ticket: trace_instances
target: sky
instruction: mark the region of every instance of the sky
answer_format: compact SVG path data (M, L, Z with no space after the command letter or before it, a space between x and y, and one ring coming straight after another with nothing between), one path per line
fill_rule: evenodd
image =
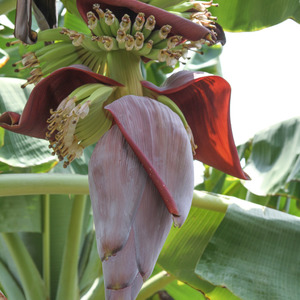
M245 142L257 132L271 125L293 117L300 116L300 25L292 20L288 20L280 24L256 32L238 33L226 33L227 42L220 57L222 68L222 75L230 84L232 88L231 105L231 119L234 138L237 145Z

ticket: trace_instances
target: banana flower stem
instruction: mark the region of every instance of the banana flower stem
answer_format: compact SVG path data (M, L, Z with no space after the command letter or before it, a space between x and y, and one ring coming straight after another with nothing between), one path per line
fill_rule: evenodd
M51 293L50 295L51 290L50 283L51 282L50 277L50 194L45 194L47 195L43 195L42 199L43 205L43 278L45 283L45 287L49 296L50 299L51 297Z
M0 177L0 196L32 195L47 194L64 194L89 195L88 175L64 174L2 174ZM225 213L229 204L244 201L234 197L210 193L203 191L194 190L192 206L204 209Z
M193 197L192 206L213 211L225 213L229 204L236 203L237 203L241 201L244 201L234 197L211 193L204 191L202 191L194 190Z
M0 196L32 195L49 194L74 194L78 195L89 194L88 177L84 175L66 174L2 174L0 177Z
M78 281L78 263L80 252L80 245L82 229L84 218L86 199L86 195L75 195L73 202L71 217L69 225L69 229L65 246L59 281L58 291L57 293L56 300L70 299L75 300L79 300Z

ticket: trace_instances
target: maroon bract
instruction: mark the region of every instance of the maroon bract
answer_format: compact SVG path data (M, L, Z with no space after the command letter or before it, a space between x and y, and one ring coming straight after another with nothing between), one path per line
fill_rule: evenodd
M99 4L102 10L110 9L120 20L124 14L128 14L134 17L140 12L145 14L145 18L151 15L155 16L156 24L161 27L167 24L172 26L171 34L183 36L186 39L192 41L197 41L202 39L206 39L210 33L215 43L220 42L225 45L225 36L222 27L218 23L214 31L206 27L195 23L190 20L175 15L163 9L135 0L102 0L98 1L90 0L77 0L77 8L83 19L87 22L87 12L91 11L94 3Z
M70 66L72 67L63 68L56 71L41 81L33 90L25 106L21 116L14 112L5 112L0 117L0 126L8 130L18 133L34 137L43 139L46 137L47 127L47 120L50 116L50 109L56 109L62 100L67 97L70 93L78 87L87 83L103 83L112 86L122 86L121 84L109 78L87 70L86 66Z
M221 77L201 72L180 71L174 74L167 79L160 88L151 83L146 81L141 82L143 86L159 94L165 95L172 99L179 107L185 116L193 134L195 143L197 146L195 158L228 174L243 179L249 179L248 175L244 173L240 167L239 159L234 142L231 128L230 117L230 100L231 88L227 81Z

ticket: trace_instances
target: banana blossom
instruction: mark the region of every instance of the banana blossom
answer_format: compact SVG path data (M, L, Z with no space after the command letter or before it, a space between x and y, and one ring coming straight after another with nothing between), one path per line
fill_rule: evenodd
M172 100L184 114L193 134L194 158L239 178L248 179L247 175L242 171L232 135L229 114L230 86L223 78L199 72L181 71L168 78L161 88L142 80L141 85L153 96L149 97L128 95L103 104L106 118L112 120L108 131L102 133L92 155L89 165L89 181L99 255L103 263L106 291L106 298L111 299L135 299L144 281L150 276L173 221L176 226L181 226L187 217L191 204L193 192L193 149L190 136L177 113L157 100L162 96ZM43 79L33 90L21 116L13 112L6 112L0 116L0 126L14 132L44 139L49 129L50 112L57 109L73 90L85 84L99 84L117 89L122 88L121 84L109 78L75 66L60 69ZM99 126L100 120L96 119L90 129ZM48 139L54 139L55 131Z

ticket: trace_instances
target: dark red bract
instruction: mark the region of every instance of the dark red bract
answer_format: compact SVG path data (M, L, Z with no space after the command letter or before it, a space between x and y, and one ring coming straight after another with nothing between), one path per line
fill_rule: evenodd
M229 84L222 77L216 76L201 72L180 71L169 77L160 88L151 83L146 81L142 82L143 86L160 94L165 95L172 99L179 107L185 116L194 136L195 143L198 147L194 158L233 176L243 179L249 179L249 176L242 171L232 133L230 119L230 99L231 89Z
M77 8L83 19L87 22L87 18L86 13L93 10L92 9L94 3L100 4L101 10L109 9L116 15L118 19L121 19L124 14L129 14L134 21L135 16L140 12L144 13L146 17L153 15L156 20L156 24L160 27L167 24L172 26L172 34L181 36L185 39L193 41L197 41L204 38L210 33L215 40L215 42L225 43L225 36L221 26L217 24L215 31L216 35L209 29L201 25L195 23L189 20L173 14L160 8L135 0L102 0L98 1L90 0L77 0Z

